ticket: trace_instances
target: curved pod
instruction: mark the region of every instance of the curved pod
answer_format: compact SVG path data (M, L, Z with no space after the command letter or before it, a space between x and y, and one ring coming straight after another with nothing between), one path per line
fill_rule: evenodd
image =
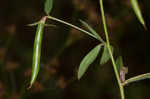
M37 77L39 70L40 66L40 62L41 50L42 41L43 35L44 23L46 22L40 21L38 24L36 32L36 34L34 42L33 56L32 71L32 75L30 83L30 88L35 81Z

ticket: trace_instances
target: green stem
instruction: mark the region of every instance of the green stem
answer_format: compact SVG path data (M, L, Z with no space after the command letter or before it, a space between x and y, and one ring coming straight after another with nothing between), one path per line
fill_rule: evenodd
M121 84L124 86L128 84L136 81L143 80L149 78L150 78L150 73L144 73L146 74L142 74L128 79L123 83Z
M111 50L109 38L107 29L105 17L104 13L103 2L102 0L99 0L100 5L100 9L102 17L102 18L104 29L106 40L107 47L110 55L113 67L117 81L119 86L121 97L121 99L125 99L124 90L124 89L121 83L119 73L118 73L116 64Z
M78 30L85 33L86 34L98 40L99 40L96 36L91 33L84 30L76 26L64 21L51 16L48 16L46 17L52 20L56 21L69 26Z

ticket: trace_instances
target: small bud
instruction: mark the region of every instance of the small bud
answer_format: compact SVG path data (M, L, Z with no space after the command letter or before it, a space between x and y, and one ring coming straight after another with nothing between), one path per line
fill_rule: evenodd
M122 83L125 82L125 76L128 72L128 68L123 66L120 68L120 79Z

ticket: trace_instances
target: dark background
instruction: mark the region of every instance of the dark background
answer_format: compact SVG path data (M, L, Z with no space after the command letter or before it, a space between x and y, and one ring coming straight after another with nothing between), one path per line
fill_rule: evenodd
M120 99L120 94L116 79L114 75L113 69L110 61L104 65L99 65L101 53L96 60L90 67L86 73L80 81L76 79L77 74L77 70L81 60L93 47L99 43L98 41L80 32L62 24L49 20L48 19L47 23L56 25L56 27L45 27L42 46L41 66L39 75L37 80L31 89L27 90L31 75L32 59L32 52L35 33L37 27L28 27L27 24L33 23L39 20L45 14L43 10L44 8L44 0L1 0L0 5L0 99L105 99ZM107 20L108 30L112 45L114 45L116 49L115 52L115 56L122 55L124 60L124 65L128 67L129 71L126 78L128 78L144 73L150 72L150 48L149 44L150 40L150 0L139 0L139 1L143 16L146 22L147 30L144 29L137 19L134 13L128 0L104 0L104 4L105 14ZM99 5L98 0L54 0L54 6L51 15L55 17L66 21L76 25L85 29L78 20L81 19L85 21L89 24L105 39L101 17L99 9ZM138 82L132 83L125 87L125 91L126 99L150 99L150 80L148 79Z

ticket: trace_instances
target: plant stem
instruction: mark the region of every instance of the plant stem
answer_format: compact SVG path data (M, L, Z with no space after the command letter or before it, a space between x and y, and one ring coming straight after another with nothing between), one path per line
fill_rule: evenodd
M56 21L69 26L78 30L85 33L86 34L100 41L96 36L91 33L80 28L76 26L64 21L51 16L48 16L46 17L52 20Z
M149 78L150 78L150 73L146 73L144 74L138 75L130 78L128 79L123 83L121 84L124 86L128 84L136 81L143 80Z
M100 5L100 9L102 17L102 18L104 29L106 40L107 47L110 55L113 67L117 81L119 86L121 97L121 99L125 99L124 90L124 89L121 83L119 73L118 73L116 64L114 59L110 45L110 43L107 29L105 17L104 13L103 2L102 0L99 0Z

